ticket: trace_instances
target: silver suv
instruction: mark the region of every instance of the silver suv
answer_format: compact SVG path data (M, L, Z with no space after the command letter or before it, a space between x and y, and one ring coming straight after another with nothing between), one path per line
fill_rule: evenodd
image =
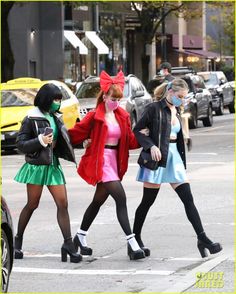
M125 79L125 84L123 93L123 97L120 101L120 106L126 110L130 115L132 129L136 124L137 120L139 120L146 105L152 102L152 97L147 91L145 87L139 79L135 75L129 74ZM96 97L100 90L100 81L99 77L91 76L81 83L80 87L77 90L75 95L79 100L81 117L85 116L87 112L96 107Z
M224 73L221 71L214 71L212 72L198 72L198 75L202 76L206 85L206 86L211 93L213 98L213 110L215 110L216 115L222 115L224 112L224 107L228 107L230 113L234 113L235 112L234 101L234 90L230 83L228 82L226 77Z

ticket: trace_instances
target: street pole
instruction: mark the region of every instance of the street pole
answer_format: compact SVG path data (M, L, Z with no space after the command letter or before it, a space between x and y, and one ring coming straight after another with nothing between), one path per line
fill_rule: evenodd
M93 30L97 32L95 33L99 33L99 8L98 3L95 3L93 6ZM98 77L99 73L99 57L98 50L96 50L97 54L96 55L96 74Z
M165 59L167 59L166 48L166 38L165 23L164 12L165 14L165 9L166 8L162 7L162 31L161 44L161 48L162 62L168 61Z

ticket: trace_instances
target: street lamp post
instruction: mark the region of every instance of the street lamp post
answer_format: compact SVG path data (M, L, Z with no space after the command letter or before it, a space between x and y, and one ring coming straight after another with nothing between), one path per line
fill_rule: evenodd
M97 34L99 31L99 8L98 3L94 3L96 4L93 4L93 29ZM99 54L97 49L96 60L96 75L99 75Z
M165 23L164 12L165 14L165 9L166 8L162 7L162 30L161 45L161 49L162 63L163 61L167 61L166 58L167 60L166 47L166 38Z

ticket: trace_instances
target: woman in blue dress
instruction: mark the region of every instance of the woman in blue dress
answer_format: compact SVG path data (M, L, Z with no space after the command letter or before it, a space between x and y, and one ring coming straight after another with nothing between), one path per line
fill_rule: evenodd
M207 257L206 248L213 254L222 250L221 244L212 242L206 235L204 231L198 211L195 205L188 180L185 172L186 164L184 140L181 125L180 112L181 106L188 92L188 84L183 80L178 78L168 83L164 83L155 89L154 95L157 101L148 105L144 112L142 117L138 122L134 130L137 139L144 150L150 152L151 159L158 162L158 168L154 170L141 166L138 172L137 180L144 183L143 188L143 197L141 202L136 211L133 230L137 241L139 245L144 251L146 256L150 256L150 249L144 246L141 237L141 231L147 214L151 206L154 202L160 189L161 183L169 183L183 202L188 219L191 223L197 235L197 245L202 257ZM140 130L149 128L149 136L144 135Z

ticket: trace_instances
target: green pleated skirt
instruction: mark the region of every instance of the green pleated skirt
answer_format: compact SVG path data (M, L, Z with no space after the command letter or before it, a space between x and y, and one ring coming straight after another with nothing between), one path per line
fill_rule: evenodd
M65 178L60 164L58 158L54 156L53 159L53 163L50 165L34 165L27 163L24 164L18 172L15 177L14 180L20 183L30 184L41 185L58 185L65 184Z

